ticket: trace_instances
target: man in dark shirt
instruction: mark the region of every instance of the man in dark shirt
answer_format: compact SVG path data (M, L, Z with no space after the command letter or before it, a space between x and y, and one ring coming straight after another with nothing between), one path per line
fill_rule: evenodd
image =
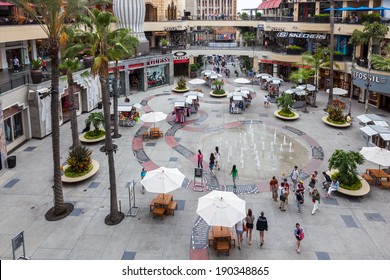
M322 182L323 186L323 189L328 190L329 187L332 181L331 177L324 171L323 173L322 171L323 176L325 180L325 181Z

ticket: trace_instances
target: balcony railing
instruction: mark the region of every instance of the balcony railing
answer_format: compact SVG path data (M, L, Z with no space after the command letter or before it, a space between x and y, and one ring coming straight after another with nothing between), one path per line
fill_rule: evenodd
M14 89L21 86L31 83L31 79L29 74L23 74L22 76L14 77L11 78L2 82L0 82L0 94L2 94L6 92Z

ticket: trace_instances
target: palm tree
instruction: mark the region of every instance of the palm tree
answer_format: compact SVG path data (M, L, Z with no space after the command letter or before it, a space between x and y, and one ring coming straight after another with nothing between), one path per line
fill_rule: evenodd
M312 106L316 108L316 96L318 88L318 84L319 74L320 69L325 67L329 67L330 63L329 49L325 48L319 48L317 52L313 55L307 52L303 54L302 60L304 65L306 65L310 66L313 71L314 69L315 77L315 91L313 95L313 102Z
M118 110L118 84L119 72L118 61L127 58L136 53L136 49L139 44L139 40L134 36L130 34L130 30L126 28L122 28L112 32L108 34L107 39L107 54L110 60L115 62L114 75L113 86L113 90L114 98L113 96L114 118L114 131L113 138L118 138L121 136L118 131L119 130L119 126L118 119L119 121Z
M101 125L104 125L105 121L104 116L102 112L91 112L88 117L85 121L86 125L89 126L92 124L94 127L95 134L97 134Z
M376 70L390 72L390 45L387 45L386 48L386 55L384 56L373 54L371 58L372 62L372 64Z
M105 11L100 11L97 9L88 10L88 15L86 16L81 15L80 18L81 22L87 27L87 31L79 29L77 35L84 40L83 41L92 46L92 51L95 55L94 63L92 67L92 73L99 76L102 90L102 99L104 115L106 135L104 148L108 157L109 176L110 186L110 214L106 216L105 221L106 225L114 225L119 223L124 219L124 215L118 208L114 155L114 148L110 131L110 100L108 84L108 66L109 62L108 49L108 41L111 32L110 27L112 23L117 21L117 19L112 13Z
M368 42L368 69L370 74L371 68L371 63L372 49L374 42L374 41L378 41L383 40L389 31L389 27L378 22L368 23L370 22L365 22L364 25L363 33L363 37L365 37L365 41ZM365 98L365 114L369 113L368 112L368 108L369 86L369 82L367 82L367 86Z
M255 34L252 32L245 32L243 35L243 39L245 42L247 46L248 46L252 45L255 40Z
M54 184L53 188L54 194L54 206L45 213L45 218L50 221L54 221L59 220L69 215L72 211L74 207L71 203L64 203L61 173L60 138L59 113L59 60L60 38L63 32L67 22L75 18L77 14L81 11L85 4L85 0L12 0L17 6L22 8L27 14L37 22L48 37L48 43L49 53L51 60L51 89L50 93L51 99L51 119L52 141Z
M306 91L307 85L308 80L314 75L314 71L312 69L300 68L297 70L290 73L289 79L298 85L300 83L305 82L306 86L305 90L305 94L304 111L302 112L307 113L308 113L307 108L307 95Z
M330 105L333 100L333 79L334 69L333 65L334 61L334 6L335 2L334 0L330 0L330 43L329 47L330 51L329 60L330 74L330 78L329 85L330 83L328 102L328 106Z
M356 48L357 46L365 43L365 38L363 32L359 30L354 30L350 38L349 43L353 45L352 60L351 73L353 74L355 66L356 52ZM351 110L353 93L353 79L351 79L350 98L349 110L349 114L351 114Z

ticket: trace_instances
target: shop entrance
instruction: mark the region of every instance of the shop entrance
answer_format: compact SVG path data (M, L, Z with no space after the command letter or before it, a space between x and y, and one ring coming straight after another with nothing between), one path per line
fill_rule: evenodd
M135 70L130 70L129 76L130 90L131 91L142 91L143 89L143 69L133 69Z

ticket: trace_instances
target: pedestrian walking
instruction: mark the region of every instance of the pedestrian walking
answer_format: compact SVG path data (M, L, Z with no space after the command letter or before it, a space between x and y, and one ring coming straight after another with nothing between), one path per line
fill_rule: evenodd
M235 164L234 166L233 164L232 171L231 169L230 175L232 175L233 185L233 192L236 193L236 180L238 177L238 171Z
M198 159L198 168L203 168L203 153L202 155L201 150L198 150L197 161Z
M235 224L235 228L236 232L238 245L238 249L241 250L241 249L243 238L244 224L244 220L240 220Z
M214 154L215 158L215 167L219 170L220 170L220 166L219 163L221 155L220 154L218 145L217 147L216 145Z
M48 71L47 66L47 65L46 61L42 58L40 59L41 61L42 67L42 71L48 72L46 71Z
M320 194L316 188L315 187L312 193L312 201L314 204L312 212L312 215L314 215L314 214L318 209L320 201Z
M277 197L278 199L278 181L275 176L273 176L269 183L270 185L270 190L272 194L272 199L277 202L278 201Z
M296 226L294 230L294 235L296 239L296 249L297 253L300 253L300 244L301 242L304 238L304 231L303 227L301 227L299 223L296 223Z
M318 180L318 172L316 171L314 171L311 176L309 184L309 194L311 195L315 188L316 184Z
M322 172L324 179L323 183L322 181L323 186L323 190L324 188L327 192L332 182L332 180L330 176L324 171Z
M248 209L247 215L245 219L246 223L246 229L247 227L246 235L247 239L249 234L249 238L248 242L250 246L252 243L252 232L254 224L255 217L254 216L251 209Z
M285 200L285 204L288 205L288 199L290 191L290 187L287 179L285 177L284 182L285 194L286 198Z
M256 226L256 230L258 230L260 234L260 247L262 247L264 243L264 231L266 231L268 230L268 226L267 219L264 215L264 212L262 211L258 219L257 220Z
M298 182L299 178L299 173L298 166L294 166L294 169L292 170L291 177L293 185L294 192L296 190L296 186Z
M140 175L142 181L143 178L144 180L145 175L146 177L147 171L144 169L146 168L142 168ZM145 188L142 184L142 194L145 194Z
M13 60L13 68L14 72L19 72L20 63L18 58L15 56Z
M330 197L332 192L337 190L339 187L339 183L336 178L334 178L331 184L331 185L328 190L326 197L328 198Z
M281 182L280 186L279 187L279 194L280 204L279 209L282 211L286 211L285 208L285 202L286 198L285 191L284 182Z
M214 153L211 153L210 156L209 161L209 165L210 173L212 173L215 177L215 174L213 170L214 168L215 162L215 158Z
M298 209L298 214L302 213L301 212L301 207L304 202L304 187L302 179L298 184L295 192L296 196L296 201Z

